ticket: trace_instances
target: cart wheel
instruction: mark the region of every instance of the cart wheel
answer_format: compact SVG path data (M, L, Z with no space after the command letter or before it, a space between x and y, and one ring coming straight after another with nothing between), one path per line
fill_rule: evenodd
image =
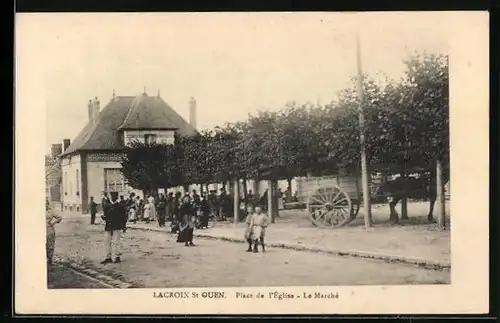
M308 209L313 225L318 226L323 226L337 228L346 225L354 219L354 213L351 200L348 194L340 189L337 185L330 187L325 187L317 189L310 197L308 203Z

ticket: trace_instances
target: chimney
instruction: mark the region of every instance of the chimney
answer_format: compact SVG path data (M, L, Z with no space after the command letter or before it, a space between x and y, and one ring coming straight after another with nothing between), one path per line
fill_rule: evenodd
M89 100L88 105L88 114L89 122L92 122L93 120L93 104L92 100Z
M191 126L195 129L197 129L196 126L196 121L197 117L196 112L196 101L194 97L191 97L189 101L189 117Z
M96 95L94 102L94 109L93 121L95 122L97 119L100 113L100 102L97 96Z
M51 149L51 156L54 160L55 159L62 153L62 144L52 144Z
M65 151L69 148L70 144L70 139L63 139L63 151Z

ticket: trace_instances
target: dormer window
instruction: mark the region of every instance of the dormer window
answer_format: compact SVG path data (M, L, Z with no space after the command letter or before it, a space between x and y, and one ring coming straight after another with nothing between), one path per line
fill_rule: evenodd
M151 144L156 143L157 136L155 135L157 134L145 134L144 137L144 142L147 144Z

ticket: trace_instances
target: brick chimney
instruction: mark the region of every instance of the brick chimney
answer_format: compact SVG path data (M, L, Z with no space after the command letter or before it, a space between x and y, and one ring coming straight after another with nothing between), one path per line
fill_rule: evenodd
M197 114L196 107L196 101L194 97L191 97L189 101L189 121L191 125L194 129L198 129L196 127Z
M93 109L93 103L91 98L88 103L88 114L89 122L92 122L93 120L93 114L94 116Z
M100 113L100 102L97 96L96 96L93 103L93 121L95 122L97 119Z
M54 160L55 159L62 153L62 144L52 144L51 149L51 156Z
M70 144L70 139L63 139L63 151L65 151L69 148Z

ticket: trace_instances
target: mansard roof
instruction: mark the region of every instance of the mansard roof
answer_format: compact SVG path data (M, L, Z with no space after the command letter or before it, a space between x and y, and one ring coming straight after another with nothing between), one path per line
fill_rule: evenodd
M196 130L177 113L177 112L158 96L149 96L145 93L137 96L115 96L102 110L94 122L88 122L68 148L62 155L67 155L80 151L119 150L125 147L120 132L124 130L175 130L180 136L188 136L196 134Z

